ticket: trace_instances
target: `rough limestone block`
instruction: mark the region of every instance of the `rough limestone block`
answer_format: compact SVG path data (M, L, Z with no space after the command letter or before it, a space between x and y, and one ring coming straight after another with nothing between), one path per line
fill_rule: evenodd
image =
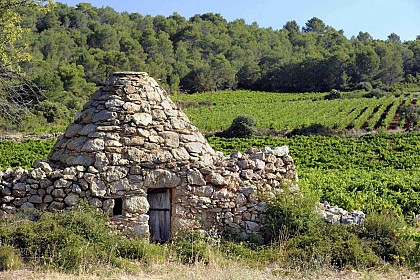
M78 194L74 194L72 193L68 195L64 198L64 201L67 205L72 206L78 205L77 204L80 199L80 196Z
M31 203L35 204L39 204L43 202L42 197L38 195L32 195L29 199L28 201Z
M172 188L177 186L181 183L181 179L180 178L177 174L167 170L162 169L158 169L156 170L152 170L150 171L145 175L144 186L150 188Z
M104 140L99 138L95 138L97 139L90 139L86 141L81 150L82 151L87 152L91 152L100 151L104 150Z
M94 123L105 122L114 120L117 116L117 114L116 112L112 112L107 110L103 110L98 113L93 115L92 122Z
M148 212L149 208L149 204L146 197L133 196L128 198L123 201L123 209L130 213L136 213L145 214Z
M142 237L147 237L149 234L149 226L146 224L138 224L133 227L133 231L134 235Z
M65 204L61 202L53 201L48 207L48 209L53 211L56 210L63 210L65 208Z
M151 115L147 113L136 113L131 116L131 121L133 121L136 125L145 126L149 125L152 121L152 115Z
M83 126L82 125L73 123L74 124L69 125L64 135L69 138L76 136L80 130Z
M272 150L272 154L273 154L278 157L283 157L288 155L289 153L289 151L288 146L280 146L282 147L277 147L273 149Z
M206 185L206 181L204 179L203 175L198 170L194 169L190 170L189 169L187 173L187 177L188 183L189 183L193 185L197 185L202 186Z
M102 180L98 179L94 179L91 183L90 186L90 190L93 196L100 197L104 197L106 194L107 187L106 186Z
M89 204L93 206L93 207L100 208L101 208L103 204L101 200L95 197L93 198L90 200L89 199ZM108 207L107 211L109 209ZM114 201L113 199L112 201ZM114 207L113 205L112 207Z
M227 185L227 181L225 179L221 174L217 173L213 173L211 174L206 176L206 181L217 186L220 186Z

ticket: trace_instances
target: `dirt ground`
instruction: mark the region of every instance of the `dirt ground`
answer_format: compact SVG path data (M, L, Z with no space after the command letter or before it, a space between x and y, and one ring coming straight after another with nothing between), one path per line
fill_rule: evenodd
M200 280L239 279L249 280L266 279L298 279L331 280L339 279L346 280L403 280L407 279L414 280L420 279L420 272L397 270L365 271L357 271L351 270L341 271L323 270L312 272L299 272L279 270L263 270L241 266L239 267L216 267L205 265L183 266L185 265L172 265L168 264L160 267L148 268L147 271L139 271L133 274L127 274L119 272L111 272L107 273L103 271L89 275L84 274L76 275L53 272L37 272L29 270L24 270L0 272L0 279L9 280L32 280L36 279L51 280L59 279L62 280L102 280L106 279L131 280L149 279L156 280L175 279L179 280L188 279Z

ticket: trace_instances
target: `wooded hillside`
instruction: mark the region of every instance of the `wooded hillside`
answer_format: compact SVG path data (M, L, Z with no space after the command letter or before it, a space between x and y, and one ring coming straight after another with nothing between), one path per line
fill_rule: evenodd
M279 92L298 92L364 89L380 88L388 91L400 83L420 84L420 38L413 41L402 42L397 34L392 33L386 41L376 40L366 32L360 32L356 37L346 38L341 31L329 26L320 19L314 17L301 27L294 21L286 22L281 30L259 27L257 23L247 24L241 19L229 22L219 14L208 13L187 19L176 13L168 17L142 15L138 13L119 13L111 8L97 8L85 3L78 4L75 8L58 3L44 14L29 6L16 7L21 19L21 25L31 31L15 43L19 46L26 46L25 50L33 59L20 62L20 70L44 92L45 97L37 101L36 112L44 117L49 123L70 117L79 110L90 94L114 71L146 71L170 92L191 92L230 89L246 89Z

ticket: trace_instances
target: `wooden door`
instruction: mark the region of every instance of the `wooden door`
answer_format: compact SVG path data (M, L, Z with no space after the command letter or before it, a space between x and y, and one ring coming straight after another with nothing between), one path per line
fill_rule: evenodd
M150 206L149 211L149 223L150 235L151 241L155 242L164 243L170 239L171 229L171 189L150 189L148 192L148 201Z

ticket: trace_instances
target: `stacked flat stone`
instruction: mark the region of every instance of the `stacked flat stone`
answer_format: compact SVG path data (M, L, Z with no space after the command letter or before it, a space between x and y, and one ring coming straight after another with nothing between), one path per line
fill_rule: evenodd
M266 205L260 199L260 195L273 196L287 188L298 190L296 169L287 147L250 149L243 155L237 151L228 157L213 150L198 130L169 98L163 89L145 73L118 72L113 74L103 87L95 93L55 145L48 159L36 162L32 171L20 169L0 171L1 205L1 215L15 212L19 208L34 208L52 210L72 209L80 200L85 200L95 207L112 215L116 199L122 199L122 215L112 217L114 225L129 234L149 236L148 216L149 206L146 193L153 188L172 188L172 231L201 228L214 229L220 232L230 228L242 233L244 237L260 233L259 215Z
M359 225L363 222L365 218L365 214L361 211L356 210L350 211L350 212L344 209L337 206L331 206L326 200L324 203L320 203L317 210L319 211L325 222L333 224L339 223L344 224L350 224Z
M101 172L106 171L111 166L124 166L129 167L143 165L156 168L156 166L173 168L173 163L184 165L190 162L200 161L209 164L211 163L211 156L214 152L205 139L195 126L191 124L187 117L167 96L165 91L151 78L144 72L117 72L111 77L103 88L93 94L90 100L76 117L74 123L68 127L63 137L56 144L49 158L51 162L57 166L93 166Z

